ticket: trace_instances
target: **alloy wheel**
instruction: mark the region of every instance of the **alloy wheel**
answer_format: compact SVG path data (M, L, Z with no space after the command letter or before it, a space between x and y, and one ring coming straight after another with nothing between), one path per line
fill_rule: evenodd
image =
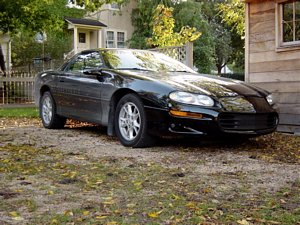
M135 139L138 135L140 131L141 125L141 116L138 108L134 103L130 102L128 102L123 105L120 111L118 120L120 132L124 139L128 140L126 141L131 141Z
M42 115L43 119L46 124L50 124L53 114L53 105L51 100L49 96L47 96L43 99L42 106Z

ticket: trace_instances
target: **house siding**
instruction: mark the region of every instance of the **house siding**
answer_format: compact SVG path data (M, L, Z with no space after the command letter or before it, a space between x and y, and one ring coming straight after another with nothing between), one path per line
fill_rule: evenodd
M288 132L300 132L300 50L288 51L276 51L276 5L274 1L256 2L248 3L247 8L247 15L248 20L246 25L248 33L246 55L247 81L257 86L272 92L277 103L277 109L280 115L280 125L278 128L279 131Z
M133 0L122 6L120 11L118 10L113 10L109 8L109 5L104 5L102 9L92 15L89 16L89 18L96 19L100 21L106 25L107 27L103 29L102 30L102 40L101 47L105 47L106 45L106 31L120 31L125 32L126 36L126 40L130 39L134 30L134 27L132 26L131 19L131 15L132 11L136 6L136 1Z

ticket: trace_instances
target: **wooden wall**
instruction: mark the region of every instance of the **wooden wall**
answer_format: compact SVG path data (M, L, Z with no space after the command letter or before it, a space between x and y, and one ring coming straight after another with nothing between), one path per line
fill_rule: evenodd
M300 133L300 50L286 51L276 51L276 34L275 30L276 26L275 15L275 3L272 1L260 1L258 2L248 3L246 13L246 81L263 88L273 93L275 97L280 115L280 125L278 129L279 131L296 133Z

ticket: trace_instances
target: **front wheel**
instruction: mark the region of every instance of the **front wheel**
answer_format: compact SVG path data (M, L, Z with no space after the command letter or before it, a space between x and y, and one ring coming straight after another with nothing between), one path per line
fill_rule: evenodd
M39 107L40 115L44 127L50 129L58 129L63 128L66 122L66 119L56 114L56 106L53 98L50 92L48 92L48 91L44 93L40 101L40 109Z
M118 102L116 110L116 114L114 123L115 125L116 134L121 143L125 146L137 148L140 147L146 147L150 146L154 144L155 139L147 133L147 120L143 104L139 98L139 97L133 94L127 94Z

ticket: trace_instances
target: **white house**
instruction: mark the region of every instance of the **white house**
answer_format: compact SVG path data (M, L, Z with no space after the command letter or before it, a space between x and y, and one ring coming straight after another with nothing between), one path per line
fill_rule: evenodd
M126 41L131 38L134 29L131 22L131 16L132 10L136 5L136 1L130 1L129 3L121 7L116 4L107 4L102 7L99 11L92 13L88 15L83 19L65 18L68 23L68 29L73 30L73 50L64 56L69 57L84 49L97 48L122 48L126 47Z

